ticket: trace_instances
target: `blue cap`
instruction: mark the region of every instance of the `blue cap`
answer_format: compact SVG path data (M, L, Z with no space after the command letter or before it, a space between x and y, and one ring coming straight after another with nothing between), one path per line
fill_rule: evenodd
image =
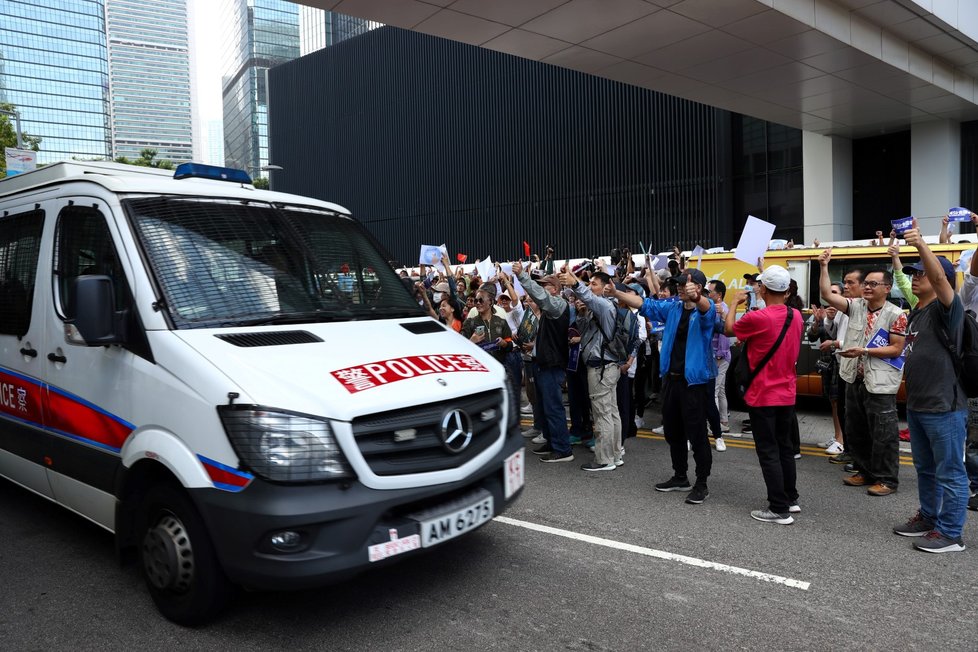
M954 267L948 259L942 256L937 256L936 258L940 263L946 276L952 287L955 287L956 273ZM904 266L902 270L904 273L909 275L916 271L923 271L924 267L922 261L917 261L916 263Z

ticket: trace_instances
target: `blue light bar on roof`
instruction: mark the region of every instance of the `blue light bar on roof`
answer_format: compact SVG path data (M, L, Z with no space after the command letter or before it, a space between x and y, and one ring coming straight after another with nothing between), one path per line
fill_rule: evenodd
M174 179L195 178L200 178L246 184L252 184L252 180L248 174L243 170L197 163L183 163L178 166L174 173Z

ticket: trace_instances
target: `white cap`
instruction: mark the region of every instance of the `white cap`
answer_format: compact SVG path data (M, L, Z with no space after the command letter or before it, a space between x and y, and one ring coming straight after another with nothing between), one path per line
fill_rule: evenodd
M765 286L765 288L775 292L784 292L788 290L791 279L789 272L783 267L776 265L772 265L765 268L764 272L758 276L757 280Z

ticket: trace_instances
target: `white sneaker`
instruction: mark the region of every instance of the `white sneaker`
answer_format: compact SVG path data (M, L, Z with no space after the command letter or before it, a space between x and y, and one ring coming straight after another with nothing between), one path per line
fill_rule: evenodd
M729 433L730 431L729 423L727 422L722 422L721 420L720 425L721 433Z
M840 454L844 452L844 447L838 442L833 440L833 442L826 448L825 453L828 455L836 455Z
M546 443L547 440L545 438L542 434L537 434L531 441L532 444L542 444Z
M522 436L529 438L534 437L541 434L540 430L531 427L531 428L522 431Z
M835 438L817 444L817 446L821 448L828 448L836 442Z
M794 459L800 459L802 458L802 454L800 453L795 453L794 455Z
M664 426L659 426L657 427L652 429L652 433L660 435L664 435Z
M524 404L526 405L522 405L520 409L520 413L524 415L531 415L533 412L533 408L531 404Z
M644 418L640 416L636 416L634 420L635 422L636 428L642 428L644 425Z
M624 465L624 460L625 450L623 447L619 452L619 453L615 460L615 466L619 467Z
M716 451L721 452L726 451L727 447L722 437L720 437L715 439L715 447Z

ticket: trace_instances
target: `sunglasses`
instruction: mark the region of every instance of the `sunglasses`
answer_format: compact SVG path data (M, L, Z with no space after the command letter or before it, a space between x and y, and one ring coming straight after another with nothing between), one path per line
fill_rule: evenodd
M475 301L474 302L478 304L487 303L489 302L485 299L481 298L477 298L473 300Z
M914 270L909 274L911 277L918 278L922 278L926 276L926 272L923 270Z
M875 289L880 286L888 287L890 285L882 282L872 281L867 281L862 283L863 287L871 289Z

